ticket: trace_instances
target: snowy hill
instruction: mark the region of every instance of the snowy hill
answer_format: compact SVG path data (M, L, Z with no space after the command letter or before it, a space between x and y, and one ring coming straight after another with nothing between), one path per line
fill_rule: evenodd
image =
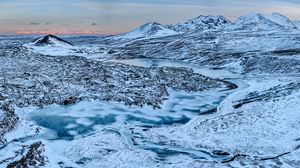
M173 26L171 24L172 29L178 32L186 32L196 30L200 30L215 29L223 27L231 24L231 22L224 17L222 16L206 16L200 15L199 17L195 18L183 23L179 23Z
M61 56L68 55L72 54L74 50L76 47L72 44L56 36L52 35L46 35L48 36L41 37L36 39L29 43L23 45L25 47L33 51L33 52L42 54L47 55L59 55Z
M38 46L45 46L47 45L58 46L65 47L72 46L74 45L56 36L52 35L48 35L43 37L38 38L33 41L33 45Z
M145 38L147 38L162 37L176 34L178 33L168 28L167 27L155 22L151 22L144 25L128 33L122 34L115 37L113 38L116 39L124 39L124 40L128 39Z
M266 15L258 13L245 15L238 18L234 25L229 28L229 29L246 30L275 30L282 29L280 30L287 29L295 29L297 28L295 24L286 17L278 13L275 12L270 15Z

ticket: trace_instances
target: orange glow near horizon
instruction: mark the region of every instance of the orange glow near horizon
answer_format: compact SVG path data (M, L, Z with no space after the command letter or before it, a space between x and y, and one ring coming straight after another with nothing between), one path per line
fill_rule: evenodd
M112 35L130 31L148 22L157 22L166 25L185 21L196 17L200 15L221 15L232 21L236 20L240 16L250 13L266 13L279 12L293 20L300 20L300 1L290 0L261 0L245 1L223 0L203 1L187 0L183 1L177 0L160 1L144 0L109 1L105 0L50 0L0 0L0 34L32 35L37 34L86 35Z
M113 32L111 33L107 33L95 31L69 31L71 32L67 31L16 31L15 34L18 35L46 35L50 34L57 35L111 35L120 34L118 33Z

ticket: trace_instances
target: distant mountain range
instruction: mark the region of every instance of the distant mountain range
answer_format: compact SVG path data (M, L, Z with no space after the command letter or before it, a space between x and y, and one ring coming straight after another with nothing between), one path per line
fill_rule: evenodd
M299 47L300 31L300 22L292 20L278 13L274 13L270 15L258 14L251 14L239 17L234 23L221 16L200 16L183 23L179 23L174 25L163 25L153 22L144 25L130 32L118 35L100 38L96 37L92 42L88 39L83 41L77 41L71 38L66 38L67 41L55 36L51 35L39 38L29 43L23 44L29 51L39 54L57 56L82 56L94 59L131 59L140 58L186 60L199 64L208 65L215 65L233 68L240 67L246 71L267 72L295 72L300 70L298 68L300 51ZM298 59L290 61L291 56ZM69 40L73 42L74 46L68 42L66 42ZM288 56L290 59L282 59Z
M300 29L300 22L291 20L287 17L279 13L275 12L270 15L268 15L257 13L245 15L240 17L234 22L229 21L229 20L222 16L205 16L201 15L193 19L187 21L183 23L179 23L174 25L164 25L154 22L148 23L130 32L118 35L113 37L113 39L118 40L127 40L141 38L153 38L166 36L189 32L194 31L217 30L232 31L238 31L242 30L249 31L260 31L283 30L293 30Z
M130 32L108 37L107 40L128 41L136 39L153 38L163 37L175 35L184 34L189 32L206 31L222 31L226 32L239 31L249 31L247 32L256 31L295 31L300 30L300 21L292 21L287 17L279 13L275 12L269 15L257 13L245 15L240 17L234 22L229 21L229 20L222 16L205 16L201 15L195 18L182 23L180 23L173 25L163 25L155 22L151 22L143 25L137 28ZM68 49L74 45L60 38L53 35L48 35L34 40L33 42L26 45L32 47L44 47L42 46L61 48L66 48Z

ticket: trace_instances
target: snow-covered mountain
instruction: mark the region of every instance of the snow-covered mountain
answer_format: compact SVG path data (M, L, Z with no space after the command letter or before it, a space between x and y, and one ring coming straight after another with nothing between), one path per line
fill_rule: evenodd
M234 25L229 27L229 29L242 30L273 30L282 29L280 30L287 29L297 29L297 27L294 22L293 22L290 20L285 16L276 12L275 12L270 15L266 15L258 13L245 15L238 18Z
M167 27L155 22L151 22L146 24L145 24L138 28L130 32L116 36L114 39L122 39L127 40L141 38L147 38L162 37L176 34L178 33L168 28Z
M24 48L25 47L33 51L33 52L42 54L47 55L62 55L60 56L70 55L73 53L76 48L74 45L69 42L58 37L53 35L46 35L48 36L41 37L36 39L29 43L24 44Z
M179 23L175 25L170 25L169 27L178 32L187 32L189 31L200 30L215 29L230 25L231 25L231 22L224 17L222 16L205 16L201 15L196 18L189 20L188 21L183 23Z
M41 37L34 40L32 44L35 46L50 46L48 45L54 46L69 47L74 45L72 44L71 43L64 40L56 36L52 35L46 35L48 36Z
M133 31L126 33L110 37L107 39L118 40L124 40L126 41L134 39L149 38L155 38L162 37L194 31L215 30L223 30L230 31L239 30L254 31L265 30L269 31L278 30L291 30L300 29L300 22L292 21L288 18L280 13L275 12L269 15L257 13L245 15L240 17L233 23L224 17L222 16L207 16L201 15L193 19L189 20L185 22L172 25L164 25L154 22L147 23L140 27L133 30Z

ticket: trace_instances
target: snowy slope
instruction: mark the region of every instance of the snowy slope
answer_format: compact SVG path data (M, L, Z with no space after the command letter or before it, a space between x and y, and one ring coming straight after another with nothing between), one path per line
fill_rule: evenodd
M150 22L152 23L148 23L130 32L116 36L114 39L125 39L123 40L129 39L144 38L148 38L161 37L173 35L177 34L178 33L160 24L155 22Z
M222 16L205 16L201 15L196 18L189 20L188 21L183 23L179 23L173 26L171 24L172 29L179 32L187 32L189 31L200 30L215 29L223 27L231 24L231 22L224 17Z
M234 25L229 27L229 29L242 30L279 30L296 29L296 25L286 17L278 13L275 12L270 15L266 15L258 13L245 15L238 18Z
M298 27L296 28L300 29L300 21L294 21L294 24Z
M275 12L270 15L264 15L264 17L279 25L280 25L285 28L288 29L292 29L296 28L296 26L290 19L283 15L277 12Z

